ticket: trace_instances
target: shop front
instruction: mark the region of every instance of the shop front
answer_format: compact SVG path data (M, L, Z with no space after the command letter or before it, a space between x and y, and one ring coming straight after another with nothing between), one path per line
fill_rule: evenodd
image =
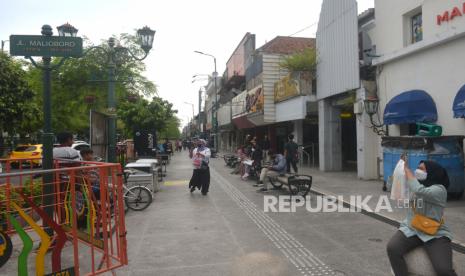
M312 81L313 78L311 72L292 72L274 84L274 99L276 111L276 116L277 132L280 133L285 129L286 133L279 137L278 145L280 149L283 144L287 142L287 136L292 133L295 138L295 142L303 146L306 151L313 146L313 152L315 147L314 143L318 143L318 138L312 139L318 136L318 121L314 120L314 124L310 124L309 114L312 110L314 118L318 116L318 111L315 94L315 90Z
M221 106L218 111L218 130L219 134L218 143L218 148L222 151L232 151L232 146L231 142L229 138L234 130L231 117L232 111L232 106L230 103Z

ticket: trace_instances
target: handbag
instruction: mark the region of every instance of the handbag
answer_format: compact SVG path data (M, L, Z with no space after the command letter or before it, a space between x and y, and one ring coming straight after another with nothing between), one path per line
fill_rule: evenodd
M413 203L412 207L414 214L414 215L411 221L411 226L415 229L429 235L435 235L438 231L440 227L444 222L443 216L439 222L433 219L421 214L417 213L414 205Z

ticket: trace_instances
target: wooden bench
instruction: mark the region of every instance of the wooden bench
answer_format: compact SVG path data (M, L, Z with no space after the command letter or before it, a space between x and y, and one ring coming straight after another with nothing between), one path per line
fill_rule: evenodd
M312 176L308 175L302 175L296 174L294 175L290 174L281 175L276 177L269 177L269 180L272 186L276 189L280 189L284 187L288 189L290 195L298 195L304 197L308 194L311 188L312 184Z

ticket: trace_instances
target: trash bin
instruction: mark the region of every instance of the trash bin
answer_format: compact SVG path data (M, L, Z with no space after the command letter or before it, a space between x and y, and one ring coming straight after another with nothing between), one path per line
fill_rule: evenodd
M131 162L125 166L125 170L130 170L133 172L128 176L127 183L128 187L136 185L147 186L151 187L151 191L155 192L159 190L157 167L154 163Z
M450 198L461 198L465 189L464 155L463 152L463 142L464 136L447 136L431 137L409 136L404 136L400 137L382 137L383 159L384 181L387 182L389 177L392 176L395 166L403 153L407 153L408 157L408 166L413 169L417 167L418 163L422 160L431 160L435 161L445 168L448 174L450 181L450 185L448 189L448 194Z
M140 159L136 160L136 163L143 163L150 164L151 166L151 171L153 175L154 191L154 192L158 192L160 188L159 177L160 172L161 174L161 164L159 164L159 160L157 159L152 158L148 159Z

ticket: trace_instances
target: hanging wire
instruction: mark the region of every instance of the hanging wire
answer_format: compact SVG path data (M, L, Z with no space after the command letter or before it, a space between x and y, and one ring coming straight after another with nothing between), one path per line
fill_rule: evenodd
M330 22L326 25L324 26L320 29L317 31L321 31L320 32L325 30L331 25L339 19L346 15L347 13L351 11L358 6L357 5L356 3L355 5L353 5L347 9L343 10L341 13ZM320 21L315 21L310 25L303 28L288 36L293 36L306 30L318 24L319 22Z

